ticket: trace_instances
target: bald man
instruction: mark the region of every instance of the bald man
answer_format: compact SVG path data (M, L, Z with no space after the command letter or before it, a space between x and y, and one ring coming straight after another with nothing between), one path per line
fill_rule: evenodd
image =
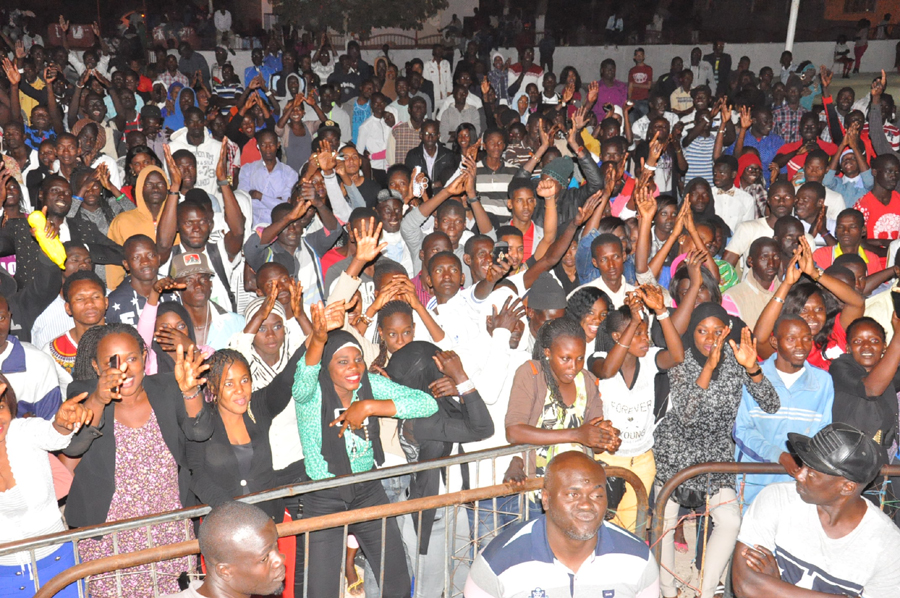
M240 502L229 502L214 508L204 519L199 532L200 551L206 562L207 576L201 585L191 587L168 598L248 598L253 595L266 596L280 593L284 590L285 568L285 557L277 548L278 533L275 524L259 507Z
M606 476L601 465L579 451L570 451L558 455L547 465L541 501L546 515L511 527L494 539L477 558L470 571L464 593L465 598L508 598L532 596L614 596L618 598L659 598L659 567L645 543L624 530L604 520L607 509Z

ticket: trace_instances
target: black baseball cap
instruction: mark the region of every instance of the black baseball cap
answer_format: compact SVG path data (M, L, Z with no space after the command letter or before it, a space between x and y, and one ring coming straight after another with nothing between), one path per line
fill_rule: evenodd
M796 433L787 433L791 447L804 464L817 471L835 476L839 476L860 484L869 484L876 476L887 459L885 451L870 437L861 431L847 424L836 422L824 427L812 437Z

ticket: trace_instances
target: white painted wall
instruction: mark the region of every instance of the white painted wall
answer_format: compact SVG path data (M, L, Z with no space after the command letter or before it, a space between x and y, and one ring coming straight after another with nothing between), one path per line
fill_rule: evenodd
M618 77L621 81L632 64L633 52L636 46L588 46L584 47L558 47L554 55L554 70L558 73L567 65L575 66L585 81L599 78L599 63L608 57L617 61ZM770 66L778 72L778 61L784 46L778 44L728 44L725 51L732 56L735 67L741 56L747 55L751 60L751 69L757 73L762 66ZM890 40L879 41L871 40L862 62L862 71L875 73L884 68L889 73L893 72L897 42ZM688 65L692 45L647 45L646 49L646 61L654 70L655 78L667 71L673 56L681 56ZM794 48L795 65L804 60L811 60L814 64L832 66L834 44L827 42L798 42ZM430 49L392 50L392 60L401 66L415 56L427 61L430 56ZM240 51L230 59L238 74L251 64L249 51ZM375 50L363 50L363 57L371 64L379 53ZM516 60L516 51L512 49L501 50L502 54ZM214 61L213 52L201 52L211 65ZM711 51L710 46L700 46L705 55ZM461 2L474 4L474 0L455 0ZM471 14L461 9L458 15Z

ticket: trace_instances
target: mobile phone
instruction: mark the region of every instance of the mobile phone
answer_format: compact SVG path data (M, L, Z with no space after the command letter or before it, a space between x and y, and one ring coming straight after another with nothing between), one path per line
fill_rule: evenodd
M347 408L336 408L335 411L335 420L341 417L347 410ZM362 423L363 427L364 426L368 425L368 418L366 418Z
M503 241L498 241L494 246L492 252L492 261L498 265L501 261L506 261L508 256L509 246L507 242Z
M604 111L609 112L609 111L613 111L614 109L613 105L611 103L607 103L603 105L603 107Z
M119 369L120 363L119 354L114 354L109 359L109 367L112 369ZM114 393L119 393L119 385L110 389Z
M425 190L426 185L417 181L417 176L421 173L421 169L418 165L413 170L411 176L411 182L413 186L413 193L414 197L421 198Z

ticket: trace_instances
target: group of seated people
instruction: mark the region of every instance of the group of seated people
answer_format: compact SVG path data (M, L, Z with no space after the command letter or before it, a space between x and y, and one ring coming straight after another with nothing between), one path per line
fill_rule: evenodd
M206 504L216 507L264 490L514 444L534 445L527 455L497 459L498 476L464 466L392 480L359 482L258 504L268 521L315 517L449 492L545 476L545 491L481 502L462 517L440 508L412 518L350 524L349 551L340 527L286 539L288 596L441 596L457 538L485 549L470 568L456 567L451 576L470 598L578 594L676 598L682 583L674 576L675 551L687 552L682 522L693 512L712 516L702 538L700 598L713 598L728 578L741 596L897 595L900 566L888 557L900 545L893 480L873 484L881 466L894 462L900 437L900 301L893 279L900 277L900 157L886 122L893 114L882 77L873 81L864 112L854 108L852 90L829 96L830 72L812 73L823 99L823 118L800 107L801 86L790 72L782 104L771 92L772 68L758 77L746 67L732 80L692 53L690 69L678 57L668 77L616 80L616 63L603 60L600 79L584 87L576 69L543 73L526 47L514 65L498 54L486 65L467 49L455 67L453 89L440 89L451 71L442 49L401 69L382 56L373 70L352 47L325 84L289 50L255 51L243 85L226 62L208 86L187 49L159 60L168 69L144 91L141 58L113 56L105 42L99 51L15 47L2 60L0 205L0 543ZM685 481L665 504L660 566L635 536L638 506L635 489L605 475L599 464L629 469L652 494L686 467L707 462L780 463L786 475L710 474ZM89 577L82 590L90 597L172 595L198 562L185 557ZM0 556L0 595L26 596L77 559L69 542ZM182 520L78 541L79 563L194 538L194 524ZM283 558L270 540L251 545L267 563L266 581L200 595L247 595L278 586ZM199 528L209 585L233 583L227 541L216 552ZM669 110L679 88L691 103ZM712 82L692 87L694 68ZM57 595L79 596L75 583Z

